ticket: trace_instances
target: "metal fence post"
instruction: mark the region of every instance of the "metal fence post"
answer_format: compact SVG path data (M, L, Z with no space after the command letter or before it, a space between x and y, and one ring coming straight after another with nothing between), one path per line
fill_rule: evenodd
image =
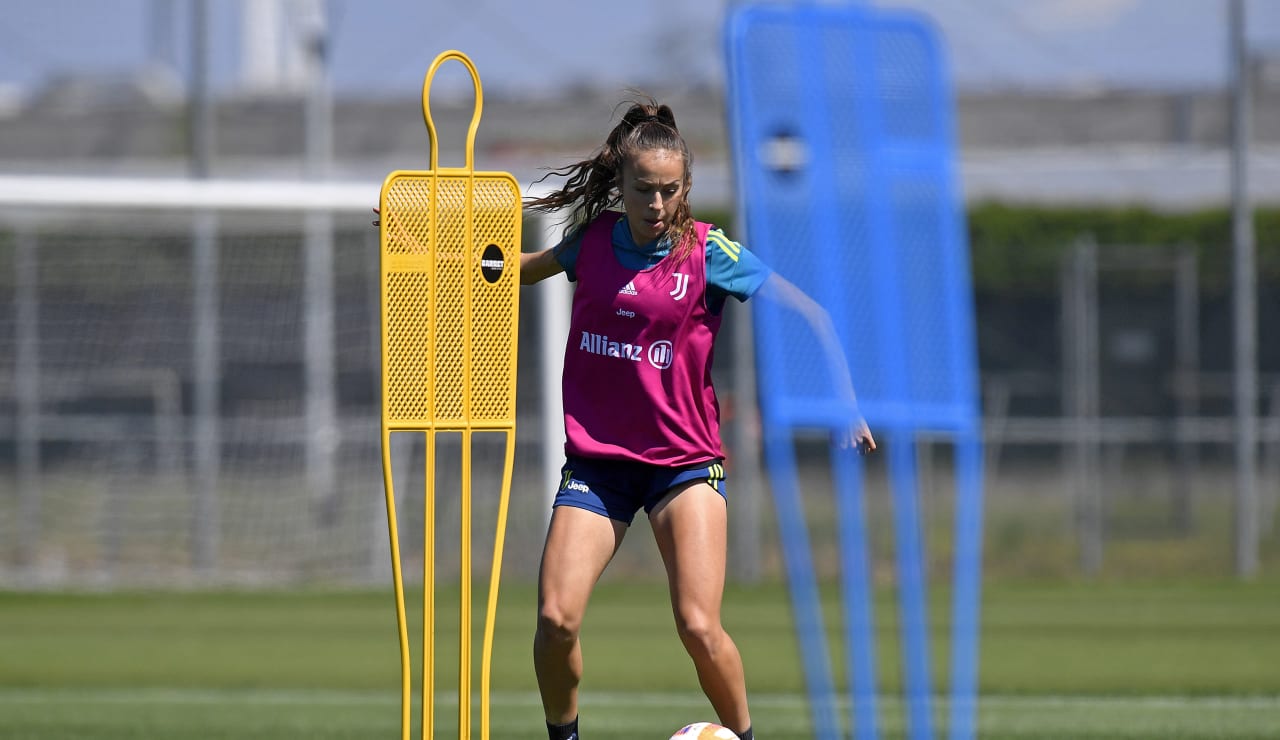
M29 229L18 230L15 241L15 298L16 350L14 360L16 420L17 428L17 483L20 512L17 525L20 539L19 558L22 565L34 566L38 561L42 514L40 476L41 459L40 450L41 427L39 333L39 267L38 240Z

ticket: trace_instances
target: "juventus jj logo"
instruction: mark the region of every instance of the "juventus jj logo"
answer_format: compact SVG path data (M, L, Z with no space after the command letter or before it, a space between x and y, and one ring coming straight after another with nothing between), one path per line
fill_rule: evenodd
M689 276L681 272L675 272L673 275L675 279L675 288L669 293L675 301L679 301L686 295L689 280Z

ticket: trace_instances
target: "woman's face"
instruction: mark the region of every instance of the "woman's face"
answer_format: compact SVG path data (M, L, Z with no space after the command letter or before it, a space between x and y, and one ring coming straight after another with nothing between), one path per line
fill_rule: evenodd
M663 148L638 152L623 165L619 185L631 235L638 246L648 244L664 234L670 227L680 204L687 196L684 159L681 153Z

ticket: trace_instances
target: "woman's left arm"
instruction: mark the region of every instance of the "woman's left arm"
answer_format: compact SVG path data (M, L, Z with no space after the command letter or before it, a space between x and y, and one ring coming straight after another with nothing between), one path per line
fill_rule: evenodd
M765 279L757 295L777 302L800 313L807 321L822 344L826 355L832 362L837 381L843 380L841 390L847 394L846 398L856 407L856 397L849 368L829 313L801 289L775 272ZM864 418L859 414L847 439L841 438L841 445L853 443L862 455L876 449L876 443Z

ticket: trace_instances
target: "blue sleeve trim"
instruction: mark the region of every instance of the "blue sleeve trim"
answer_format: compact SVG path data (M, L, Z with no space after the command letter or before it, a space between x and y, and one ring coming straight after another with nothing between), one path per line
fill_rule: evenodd
M575 269L585 229L577 229L562 239L562 241L553 248L553 253L557 261L563 269L569 282L576 282L577 278Z
M773 271L751 252L740 244L729 239L719 228L708 231L706 250L707 270L707 292L708 304L714 312L719 312L728 296L743 302L757 292Z

